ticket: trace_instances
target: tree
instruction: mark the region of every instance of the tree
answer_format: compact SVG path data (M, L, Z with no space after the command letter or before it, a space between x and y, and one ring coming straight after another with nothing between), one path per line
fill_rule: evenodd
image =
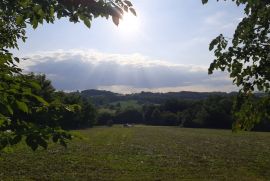
M163 111L160 115L161 125L170 126L175 126L179 125L178 118L176 114L172 112L166 111L164 113Z
M215 69L223 71L228 71L233 81L240 89L235 104L235 116L237 120L235 124L235 128L247 129L251 129L255 123L270 115L268 107L270 100L270 46L270 0L232 0L239 6L243 4L245 17L242 20L238 25L235 31L233 38L228 38L222 34L217 37L211 42L209 47L210 51L214 51L215 57L216 57L209 67L209 74L212 74ZM255 91L261 91L267 93L265 97L260 99L254 98L252 93ZM203 4L208 3L208 0L202 0Z
M48 102L51 102L53 98L53 93L55 92L55 88L52 85L51 81L47 79L45 74L37 74L31 73L26 75L24 75L28 77L28 79L32 79L37 82L40 86L40 90L38 92L34 92L34 94L38 95Z
M164 102L166 103L163 104L163 108L165 111L169 111L175 113L179 112L177 111L182 111L186 109L189 106L190 102L188 102L185 100L170 99Z
M152 124L153 125L161 125L162 124L161 117L161 113L159 108L155 108L152 112L151 117L152 122L151 120Z
M55 142L59 142L65 146L65 140L72 137L54 124L42 124L37 120L29 120L29 115L35 112L46 111L56 112L66 108L61 102L48 103L40 96L35 93L41 93L42 81L34 80L28 77L22 76L22 70L16 66L20 62L19 58L15 57L10 53L10 49L18 48L18 40L26 41L25 30L27 25L31 25L34 29L44 22L53 23L56 18L69 18L69 21L76 23L82 21L86 26L90 28L92 19L98 17L112 17L113 22L118 25L120 19L125 11L129 11L136 15L136 13L130 1L124 0L113 0L109 1L103 0L28 0L2 0L0 3L0 150L9 145L15 144L25 139L26 143L34 150L39 146L46 148L48 139L51 139Z
M97 121L97 125L107 125L107 123L113 120L114 116L112 113L108 112L101 112L98 114Z
M13 145L25 139L26 144L34 150L39 146L47 148L47 144L46 140L51 139L55 142L58 142L65 146L66 142L66 139L70 139L71 135L68 134L61 129L55 121L58 114L45 114L52 110L58 110L54 112L56 112L64 107L62 104L50 104L41 97L33 93L36 92L41 92L41 87L37 81L33 79L28 76L20 75L14 75L11 73L4 74L2 71L0 74L0 88L1 86L0 95L0 150L3 149L7 146ZM36 115L40 115L37 118ZM42 117L47 119L41 119Z
M127 123L134 123L136 124L141 123L143 122L143 118L141 112L139 110L132 108L128 108L126 109L121 111L115 115L115 119L114 123L126 124Z
M82 109L81 113L82 111L81 121L83 121L80 126L81 127L93 127L95 123L96 125L97 119L97 112L93 105L91 104L90 100L84 99L82 102Z

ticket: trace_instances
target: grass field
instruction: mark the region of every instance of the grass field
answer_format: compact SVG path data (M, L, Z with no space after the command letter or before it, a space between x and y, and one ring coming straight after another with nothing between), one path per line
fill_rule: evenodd
M51 145L48 150L39 150L33 153L30 149L20 145L14 149L14 152L7 154L1 154L0 167L0 180L112 180L137 180L139 181L150 180L247 180L253 181L258 180L270 180L270 133L240 133L234 134L230 131L201 129L188 129L172 127L162 127L136 126L132 128L123 128L119 126L109 128L102 127L79 131L84 139L76 139L71 142L67 149L57 145Z

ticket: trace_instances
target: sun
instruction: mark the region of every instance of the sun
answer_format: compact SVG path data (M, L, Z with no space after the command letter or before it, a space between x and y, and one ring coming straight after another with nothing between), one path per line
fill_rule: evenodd
M133 34L139 31L140 27L140 22L137 16L134 16L134 15L130 13L126 13L122 18L121 20L120 18L119 29L120 31L126 34Z

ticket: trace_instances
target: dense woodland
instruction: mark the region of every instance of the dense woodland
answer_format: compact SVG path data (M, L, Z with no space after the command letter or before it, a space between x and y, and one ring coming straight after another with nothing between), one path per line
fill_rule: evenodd
M235 95L235 93L221 93L216 92L210 93L186 92L172 93L144 93L125 95L117 95L112 96L112 93L100 91L100 94L105 93L104 95L92 96L92 100L102 100L105 102L109 100L114 99L118 96L118 101L112 102L108 102L103 105L96 105L98 112L98 116L97 125L113 124L121 124L130 123L163 126L176 126L198 128L232 129L232 124L235 122L233 114L233 110ZM270 131L270 120L264 119L251 130L262 131ZM258 97L263 95L257 94ZM92 91L98 92L96 89Z
M45 75L28 74L22 76L39 85L42 88L36 90L35 94L45 99L50 105L45 109L36 110L31 112L25 112L20 111L14 112L14 118L19 117L25 117L25 119L38 121L39 124L58 126L65 130L89 128L98 125L104 125L111 126L114 124L141 124L159 126L173 126L201 128L232 129L232 125L235 121L232 113L233 107L233 101L236 93L210 92L206 93L190 92L160 93L140 92L142 93L124 95L100 90L89 90L73 92L69 93L61 91L56 91L52 85L50 80L46 79ZM252 130L261 131L270 131L270 121L265 119L255 126ZM258 97L263 94L257 94Z

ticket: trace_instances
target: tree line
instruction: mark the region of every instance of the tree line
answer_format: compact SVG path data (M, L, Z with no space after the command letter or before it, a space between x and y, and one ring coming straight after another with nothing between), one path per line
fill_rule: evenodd
M120 103L97 106L92 103L91 97L84 96L79 92L73 92L69 93L55 90L51 83L44 74L35 74L32 73L27 75L21 74L16 77L32 84L32 90L23 90L25 96L30 95L32 96L27 104L19 100L24 99L24 97L18 98L14 103L18 108L9 110L7 106L0 106L0 113L12 112L11 116L1 125L6 130L16 130L16 136L14 136L8 131L3 132L0 145L1 149L9 145L18 144L23 138L29 146L34 150L39 146L46 148L48 136L50 134L53 141L65 145L65 141L73 136L63 130L69 130L89 128L98 125L104 125L111 126L114 124L124 124L129 123L150 125L157 126L174 126L200 128L231 129L236 121L233 114L234 104L234 96L220 95L213 95L203 99L182 99L170 98L160 104L156 104L147 102L139 102L138 106L122 108ZM253 130L262 131L270 131L270 123L269 119L265 118L253 128ZM19 120L27 120L29 124L24 124L24 122ZM10 120L18 120L16 123ZM22 135L26 135L24 139Z
M107 106L108 109L99 113L97 119L97 125L106 125L110 126L113 124L124 124L129 123L150 125L157 126L175 126L195 128L203 128L226 129L232 129L235 119L233 113L233 108L234 96L223 96L215 95L202 100L193 100L169 99L165 101L161 104L143 104L140 109L133 107L129 107L125 109L120 109L119 105ZM270 131L270 121L266 118L264 119L251 130L262 131Z

